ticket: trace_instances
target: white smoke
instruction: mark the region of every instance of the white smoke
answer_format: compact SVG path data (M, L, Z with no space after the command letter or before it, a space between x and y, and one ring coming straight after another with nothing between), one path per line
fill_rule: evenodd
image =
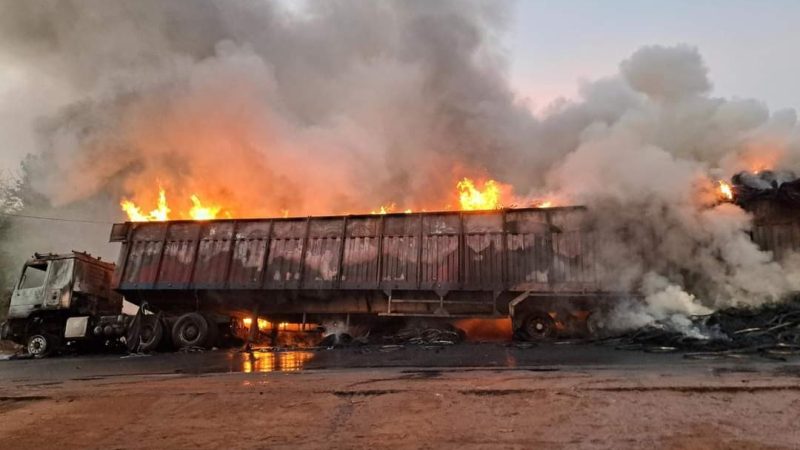
M800 134L794 110L770 112L760 101L712 98L708 71L698 50L688 45L643 47L621 63L617 74L582 85L578 101L557 101L536 118L509 88L501 39L511 10L505 3L476 1L310 2L291 9L276 1L139 1L133 4L90 0L25 2L0 0L0 59L12 63L57 93L44 102L36 95L31 106L17 105L20 117L36 116L37 144L27 151L39 157L27 167L32 186L54 206L109 220L123 195L144 203L153 198L159 182L177 199L196 192L243 215L324 214L368 211L391 201L403 208L438 208L450 201L457 178L489 176L512 185L521 197L550 193L561 202L588 204L601 245L598 249L604 281L611 288L642 294L646 308L628 308L630 325L700 313L729 305L756 305L773 300L798 287L797 273L758 249L749 239L750 216L734 205L715 205L713 178L727 178L739 170L766 168L800 169Z

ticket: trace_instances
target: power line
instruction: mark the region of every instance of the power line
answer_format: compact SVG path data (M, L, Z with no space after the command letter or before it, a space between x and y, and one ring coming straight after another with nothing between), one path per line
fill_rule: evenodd
M110 225L115 222L98 221L92 220L77 219L73 219L53 217L39 216L19 214L8 213L4 213L0 212L0 216L4 216L16 218L29 219L36 220L57 221L61 222L84 223L95 224Z

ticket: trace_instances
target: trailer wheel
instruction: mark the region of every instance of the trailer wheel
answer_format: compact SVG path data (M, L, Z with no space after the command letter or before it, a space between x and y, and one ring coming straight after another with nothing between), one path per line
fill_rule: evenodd
M179 317L174 324L172 330L172 336L173 342L177 348L194 347L204 347L209 337L209 324L203 316L197 313L188 313Z
M545 340L551 337L555 334L555 323L552 317L546 313L530 313L522 318L519 322L519 326L515 331L515 335L523 340L530 341L534 341Z
M139 337L139 342L138 351L143 352L147 352L155 350L162 342L164 335L164 325L157 315L143 315Z
M57 345L57 339L54 335L46 333L39 334L35 334L28 337L26 345L27 352L35 358L43 358L53 353Z

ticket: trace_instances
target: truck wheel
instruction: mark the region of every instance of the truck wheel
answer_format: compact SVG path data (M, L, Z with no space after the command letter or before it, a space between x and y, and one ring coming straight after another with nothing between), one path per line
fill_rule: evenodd
M43 333L41 334L35 334L30 336L27 340L26 346L27 352L35 358L43 358L53 353L57 345L57 340L55 336L47 333Z
M523 317L519 322L519 327L515 331L515 336L527 341L536 341L545 340L551 337L555 334L555 323L552 317L546 313L532 313Z
M172 336L173 342L177 348L194 347L204 347L209 337L209 324L203 316L197 313L188 313L179 317L172 327Z
M138 351L143 352L147 352L155 350L162 342L164 335L164 327L157 315L143 315L139 338L139 342Z

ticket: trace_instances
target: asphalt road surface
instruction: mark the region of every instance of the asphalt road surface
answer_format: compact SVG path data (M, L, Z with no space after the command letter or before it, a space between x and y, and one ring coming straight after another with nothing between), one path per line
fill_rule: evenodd
M231 350L139 356L106 355L70 356L49 359L0 361L0 442L7 448L339 448L800 448L800 360L775 361L754 357L718 360L687 360L680 354L654 354L589 344L551 344L529 347L500 343L464 344L449 346L371 346L330 350L239 353Z

